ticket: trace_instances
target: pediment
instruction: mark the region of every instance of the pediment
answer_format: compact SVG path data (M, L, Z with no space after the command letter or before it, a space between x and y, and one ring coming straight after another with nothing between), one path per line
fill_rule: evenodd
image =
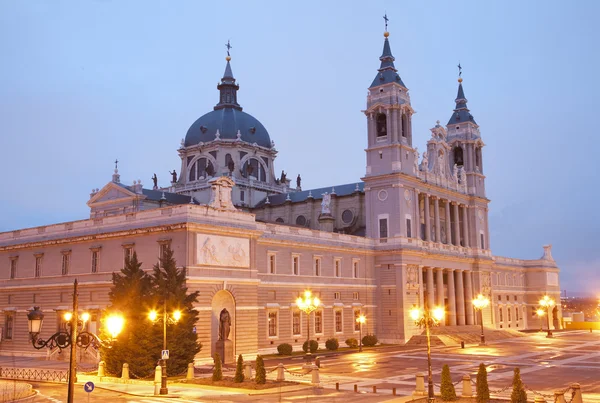
M137 194L126 188L115 183L111 182L106 185L90 198L90 199L87 203L88 206L110 204L110 203L127 201L128 200L132 200L136 198L144 197L143 195Z

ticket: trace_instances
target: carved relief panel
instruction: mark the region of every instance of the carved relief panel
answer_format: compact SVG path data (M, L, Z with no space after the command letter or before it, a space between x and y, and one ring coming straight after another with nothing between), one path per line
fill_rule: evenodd
M237 267L249 267L249 239L244 239L227 237L215 235L197 234L196 243L197 241L197 264L202 265L218 266Z

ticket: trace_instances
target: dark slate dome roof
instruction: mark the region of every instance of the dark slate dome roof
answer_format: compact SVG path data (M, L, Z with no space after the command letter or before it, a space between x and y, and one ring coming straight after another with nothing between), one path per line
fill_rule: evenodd
M241 140L251 144L256 143L261 147L271 148L271 139L265 127L254 117L238 109L226 107L214 110L202 116L193 123L186 134L185 141L185 147L195 145L201 142L206 143L215 140L217 130L219 131L221 139L236 140L238 129L241 135Z

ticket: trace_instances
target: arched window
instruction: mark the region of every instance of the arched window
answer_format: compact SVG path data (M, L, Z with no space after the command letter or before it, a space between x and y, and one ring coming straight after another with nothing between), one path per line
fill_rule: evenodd
M481 151L482 151L480 147L479 147L475 149L475 164L478 169L479 167L479 171L482 172L483 172L482 165L482 156Z
M275 222L280 223L284 223L284 219L280 217L276 219Z
M457 146L453 149L454 160L454 164L455 164L458 166L462 166L464 165L463 158L463 150L461 147Z
M256 158L249 158L244 164L242 171L242 176L246 178L252 177L257 179L263 182L266 182L266 173L263 167Z
M203 179L208 177L212 177L214 175L215 171L214 167L211 161L206 158L202 157L195 162L189 172L189 181L193 181Z
M387 136L387 122L386 115L382 113L378 113L376 117L376 127L377 137L383 137Z
M231 154L226 154L225 159L225 165L231 173L233 171L235 167L234 162L231 156Z
M408 131L408 123L407 116L406 114L402 114L402 118L401 122L402 126L402 137L408 137L407 133Z

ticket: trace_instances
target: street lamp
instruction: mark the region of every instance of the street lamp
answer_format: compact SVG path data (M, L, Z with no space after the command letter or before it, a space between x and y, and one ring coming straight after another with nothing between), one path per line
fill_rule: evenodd
M318 297L312 297L311 291L305 289L304 296L296 298L296 303L297 307L307 315L307 352L305 356L309 365L312 357L310 347L310 313L317 309L320 304L320 301Z
M551 308L555 305L555 301L547 295L545 295L541 300L540 298L539 304L543 307L547 309L547 328L548 326L547 338L551 338L553 337L552 332L550 328L550 324L549 319L551 312Z
M359 352L362 352L362 326L366 321L366 317L362 314L361 314L356 318L356 322L359 323L359 335L360 339L359 340Z
M543 309L539 308L536 311L536 313L540 321L540 332L543 331L543 323L541 319L542 316L544 316L545 312Z
M480 312L481 333L480 338L480 345L483 346L485 345L485 341L483 321L483 309L489 306L490 300L482 295L483 294L478 294L476 298L472 301L474 308Z
M77 291L78 283L75 279L73 293L73 311L64 313L63 318L68 322L66 328L60 330L45 340L39 338L42 328L44 315L39 306L35 306L28 314L28 328L31 338L32 346L37 349L41 349L47 347L51 349L57 347L61 350L70 347L70 358L68 378L68 394L67 399L68 403L73 403L74 393L74 386L76 378L76 346L86 348L91 345L95 346L108 344L110 341L104 342L94 333L83 331L86 322L90 320L90 315L86 312L82 313L80 318L78 312L78 295ZM124 322L122 317L115 315L111 315L112 320L121 323L121 327L113 327L109 332L114 340L122 329Z
M181 311L177 310L173 311L170 318L167 313L166 302L166 297L163 302L162 320L163 324L163 350L167 350L167 337L166 335L167 323L173 324L178 322L181 318ZM166 364L166 359L162 359L162 354L161 356L160 364L161 366L161 385L159 393L160 395L164 395L168 394ZM155 323L159 320L159 315L157 311L153 310L149 312L148 316L151 321Z
M420 327L424 326L426 330L427 346L428 372L428 402L435 402L434 393L434 388L432 376L431 354L430 331L430 327L439 325L439 323L444 317L445 313L443 307L435 307L430 311L427 305L427 300L425 300L425 305L423 310L415 306L410 311L410 317L414 320L416 325Z

